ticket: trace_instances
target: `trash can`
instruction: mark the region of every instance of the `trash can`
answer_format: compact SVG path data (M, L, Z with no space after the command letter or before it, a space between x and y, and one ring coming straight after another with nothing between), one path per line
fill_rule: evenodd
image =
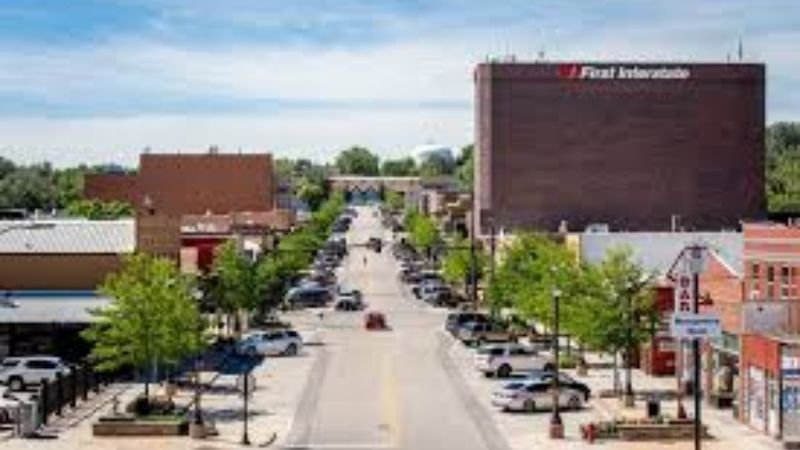
M17 432L17 436L22 437L27 437L33 435L38 426L36 412L34 405L30 403L19 403L16 408Z
M646 402L647 416L649 418L655 418L660 416L660 400L654 396L649 396Z

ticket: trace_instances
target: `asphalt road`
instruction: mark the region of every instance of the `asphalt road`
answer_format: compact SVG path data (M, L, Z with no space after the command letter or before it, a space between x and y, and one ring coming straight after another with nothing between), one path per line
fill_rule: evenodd
M361 289L369 308L385 312L392 330L380 332L363 330L362 313L326 313L324 320L326 344L312 369L288 438L288 448L335 449L484 450L504 450L508 448L491 419L471 395L456 369L445 355L445 344L440 333L446 311L428 307L411 298L396 276L396 264L387 245L382 255L363 248L353 248L341 269L340 280L344 285ZM362 208L347 237L349 244L362 243L372 236L391 238L391 233L384 231L374 209Z

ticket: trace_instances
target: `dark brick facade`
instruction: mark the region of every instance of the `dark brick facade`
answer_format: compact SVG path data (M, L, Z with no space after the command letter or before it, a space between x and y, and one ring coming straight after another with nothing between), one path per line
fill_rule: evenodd
M703 231L737 227L741 219L763 219L766 213L764 186L764 116L765 66L758 64L577 63L555 64L485 63L476 67L476 204L484 230L492 216L496 227L555 230L564 219L571 230L581 230L591 223L605 223L617 230L669 230L672 215L679 215L681 227ZM602 71L587 72L589 66Z
M108 201L113 200L125 201L134 205L140 212L144 212L144 197L149 195L156 212L180 217L185 214L203 214L209 211L220 214L244 211L269 211L274 209L276 188L271 154L217 154L141 154L139 172L133 175L115 174L100 174L87 176L84 188L84 197Z

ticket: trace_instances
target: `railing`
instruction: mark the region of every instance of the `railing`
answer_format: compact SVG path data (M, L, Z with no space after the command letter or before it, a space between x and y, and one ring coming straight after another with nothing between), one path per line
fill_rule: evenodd
M79 401L87 401L91 392L98 394L101 388L111 383L112 375L94 371L90 366L74 366L68 375L58 374L54 380L42 380L39 387L37 405L38 422L43 425L47 424L50 416L54 414L58 416L63 415L65 408L76 408Z

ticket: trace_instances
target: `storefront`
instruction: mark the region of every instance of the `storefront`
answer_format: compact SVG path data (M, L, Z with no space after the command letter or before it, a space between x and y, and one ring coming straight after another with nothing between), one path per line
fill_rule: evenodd
M797 442L800 438L800 336L773 336L747 335L742 337L742 416L742 420L753 428L784 441Z

